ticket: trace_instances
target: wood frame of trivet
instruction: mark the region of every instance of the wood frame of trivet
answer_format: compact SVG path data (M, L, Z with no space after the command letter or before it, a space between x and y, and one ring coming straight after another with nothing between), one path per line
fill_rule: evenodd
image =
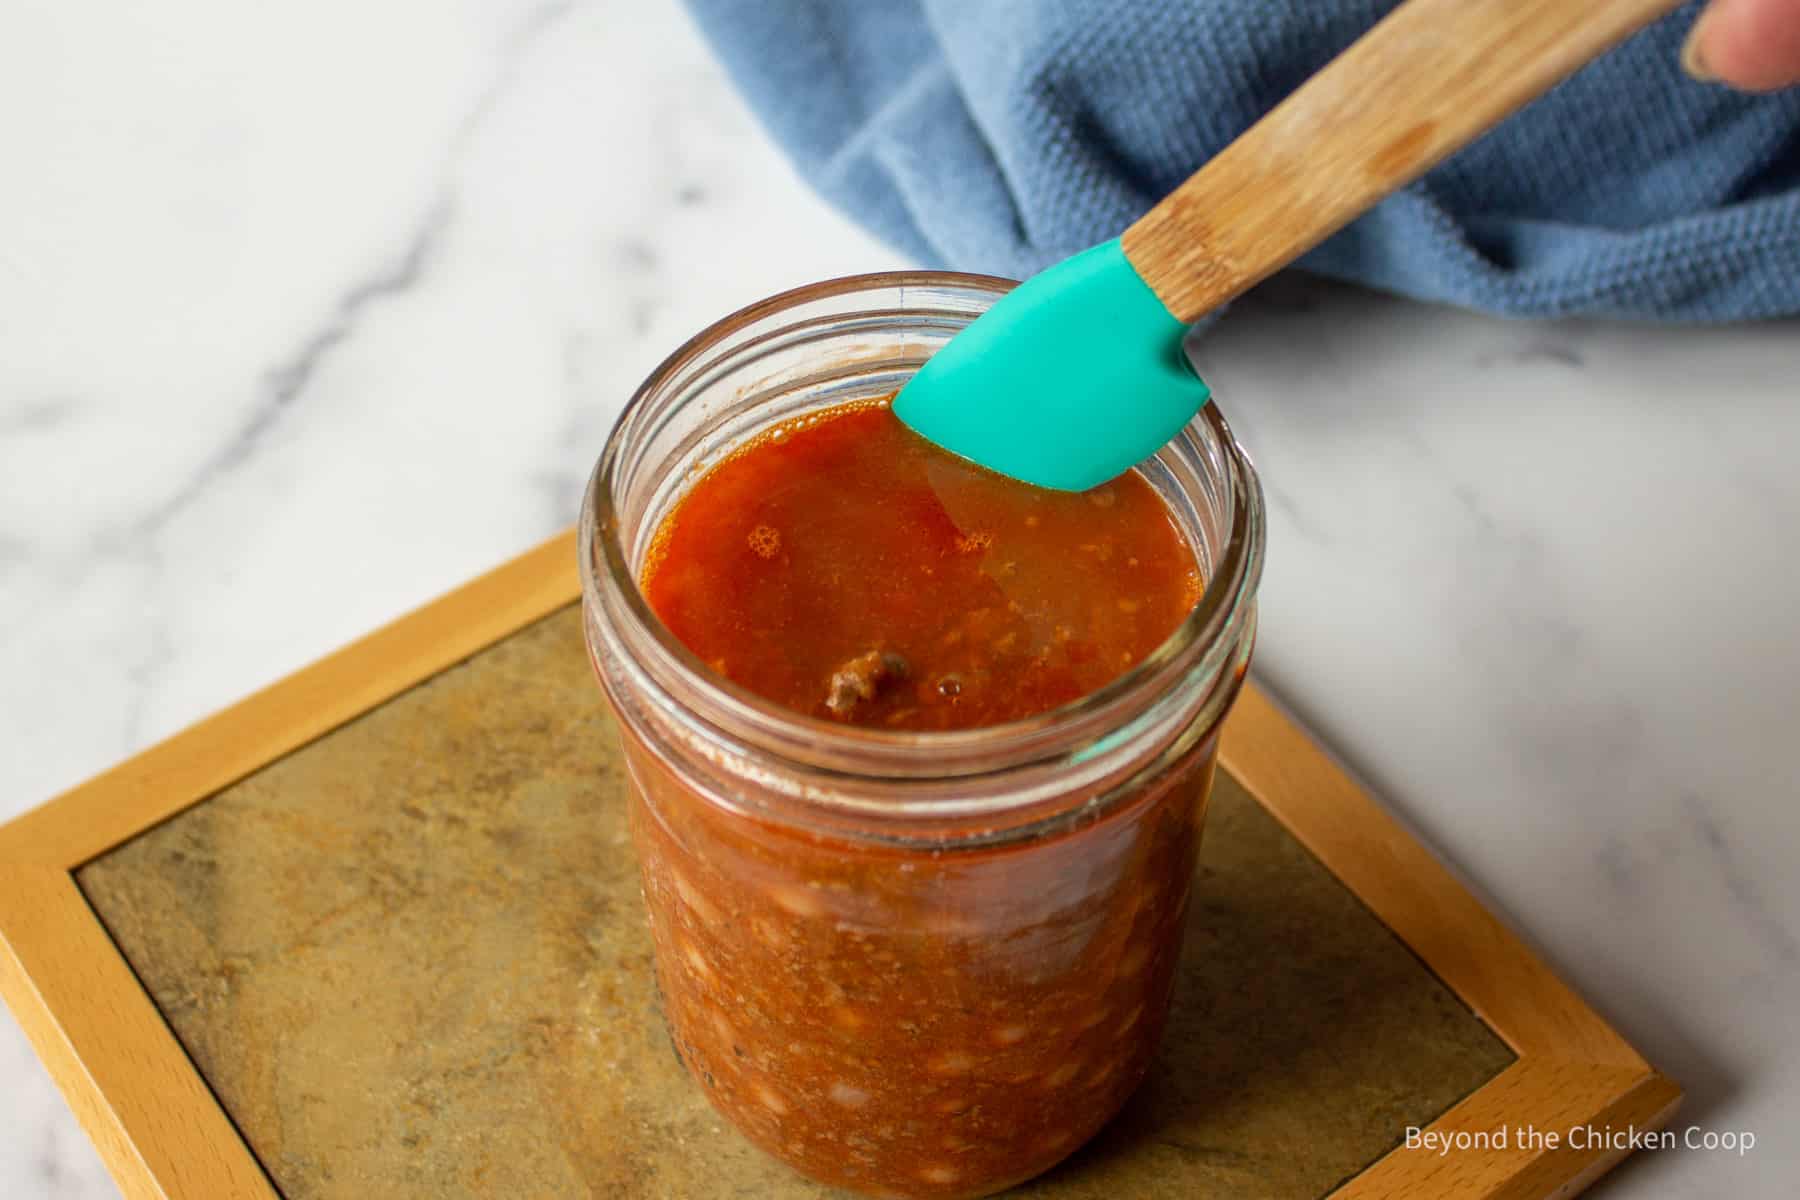
M573 533L568 532L176 735L0 828L0 989L129 1200L278 1200L280 1195L81 893L73 875L81 866L192 805L579 597ZM1255 686L1246 688L1227 724L1220 763L1512 1048L1518 1059L1427 1127L1446 1134L1528 1124L1540 1129L1658 1127L1670 1117L1681 1091L1640 1056ZM1444 1155L1395 1149L1340 1186L1336 1200L1560 1197L1574 1195L1624 1156L1624 1150L1520 1148L1514 1139L1507 1149L1475 1149Z

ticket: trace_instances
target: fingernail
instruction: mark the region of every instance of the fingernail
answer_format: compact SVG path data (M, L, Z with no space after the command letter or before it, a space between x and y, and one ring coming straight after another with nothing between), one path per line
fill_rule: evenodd
M1707 18L1710 14L1710 9L1700 14L1683 45L1680 57L1680 61L1683 71L1694 79L1701 82L1714 82L1718 78L1705 63L1701 46L1702 36L1707 24Z

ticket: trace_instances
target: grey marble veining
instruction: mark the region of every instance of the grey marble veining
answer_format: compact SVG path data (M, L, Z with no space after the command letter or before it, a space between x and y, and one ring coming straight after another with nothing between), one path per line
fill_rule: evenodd
M606 429L636 381L686 335L745 302L812 279L903 264L818 204L757 132L682 16L671 4L550 3L242 6L188 0L162 7L13 6L0 13L0 138L14 166L0 214L0 807L17 812L565 526ZM1800 1172L1800 874L1800 772L1792 746L1800 698L1800 471L1800 323L1687 331L1583 322L1504 322L1281 278L1232 310L1203 347L1224 406L1264 471L1272 515L1258 666L1264 680L1690 1093L1681 1122L1758 1134L1750 1156L1676 1150L1642 1156L1604 1188L1629 1197L1784 1197ZM97 1160L11 1022L0 1024L0 1196L72 1198L113 1194Z

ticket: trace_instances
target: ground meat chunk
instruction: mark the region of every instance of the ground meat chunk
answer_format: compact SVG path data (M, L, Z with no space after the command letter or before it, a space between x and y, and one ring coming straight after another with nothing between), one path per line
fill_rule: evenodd
M848 718L858 704L873 700L887 683L905 679L909 670L907 660L898 654L872 649L847 661L834 672L829 681L825 706L834 717Z

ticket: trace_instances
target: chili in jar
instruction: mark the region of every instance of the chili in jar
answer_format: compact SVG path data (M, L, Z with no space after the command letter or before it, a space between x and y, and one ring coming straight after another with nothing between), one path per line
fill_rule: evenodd
M925 351L988 304L1003 285L974 277L915 275L837 281L729 317L662 366L622 417L591 485L582 536L588 644L625 736L631 809L664 1011L680 1056L713 1103L751 1139L811 1177L878 1195L962 1197L992 1193L1055 1165L1113 1115L1145 1073L1168 1010L1219 727L1249 660L1262 514L1254 473L1211 409L1154 461L1090 494L1048 493L992 475L917 439L881 403Z

